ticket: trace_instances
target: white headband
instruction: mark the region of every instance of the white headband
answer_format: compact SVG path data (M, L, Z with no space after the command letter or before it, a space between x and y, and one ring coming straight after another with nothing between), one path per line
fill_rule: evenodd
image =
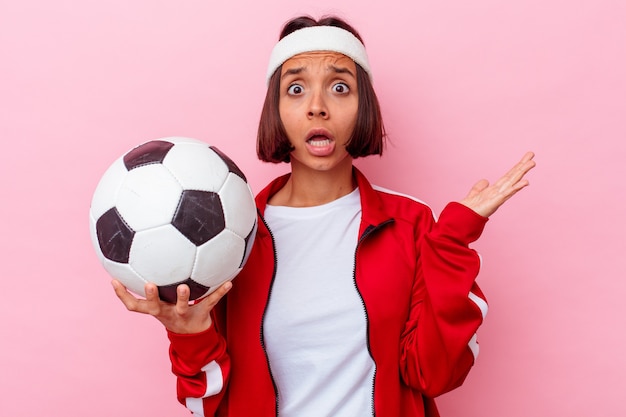
M267 84L275 71L287 60L296 55L307 52L318 51L328 51L337 52L347 56L357 63L368 73L370 80L372 80L371 68L370 68L366 51L364 45L350 32L341 28L332 26L314 26L300 29L293 32L281 39L274 47L271 53L266 78Z

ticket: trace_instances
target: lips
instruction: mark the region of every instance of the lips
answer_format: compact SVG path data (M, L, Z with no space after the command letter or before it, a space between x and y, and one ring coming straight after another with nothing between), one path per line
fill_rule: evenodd
M332 135L326 129L317 128L312 130L308 132L306 142L314 146L324 146L329 144L333 139Z
M317 128L309 131L306 137L307 148L310 154L319 157L325 157L333 154L335 147L335 142L334 138L330 132L322 128Z

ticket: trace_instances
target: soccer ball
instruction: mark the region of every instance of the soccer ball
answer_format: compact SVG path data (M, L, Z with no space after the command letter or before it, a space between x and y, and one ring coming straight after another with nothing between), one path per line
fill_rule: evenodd
M257 225L256 207L252 193L244 175L231 159L214 147L195 139L178 137L171 137L147 142L131 150L114 162L103 175L95 190L90 209L90 225L91 239L97 254L106 271L136 294L145 296L144 285L150 281L158 286L160 299L169 302L176 302L176 287L184 283L190 287L190 299L195 300L208 295L220 285L236 276L245 264L253 243Z

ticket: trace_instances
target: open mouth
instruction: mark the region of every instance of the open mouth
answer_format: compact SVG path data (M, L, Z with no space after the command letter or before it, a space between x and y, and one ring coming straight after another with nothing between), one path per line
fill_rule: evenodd
M331 142L331 138L330 140L327 136L321 135L314 135L307 140L307 143L311 145L312 146L319 147L328 146Z
M316 147L320 147L327 146L333 141L332 135L325 129L321 128L314 128L316 129L311 129L308 133L306 141L309 145Z

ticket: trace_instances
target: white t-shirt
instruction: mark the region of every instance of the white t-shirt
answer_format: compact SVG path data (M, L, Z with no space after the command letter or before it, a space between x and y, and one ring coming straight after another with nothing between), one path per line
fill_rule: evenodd
M277 254L277 270L264 322L264 338L272 373L278 389L279 416L284 417L350 417L373 415L373 385L375 366L367 348L367 323L365 309L354 282L354 262L361 212L359 193L357 189L351 193L330 203L319 206L299 208L276 206L266 206L265 219L274 237Z

